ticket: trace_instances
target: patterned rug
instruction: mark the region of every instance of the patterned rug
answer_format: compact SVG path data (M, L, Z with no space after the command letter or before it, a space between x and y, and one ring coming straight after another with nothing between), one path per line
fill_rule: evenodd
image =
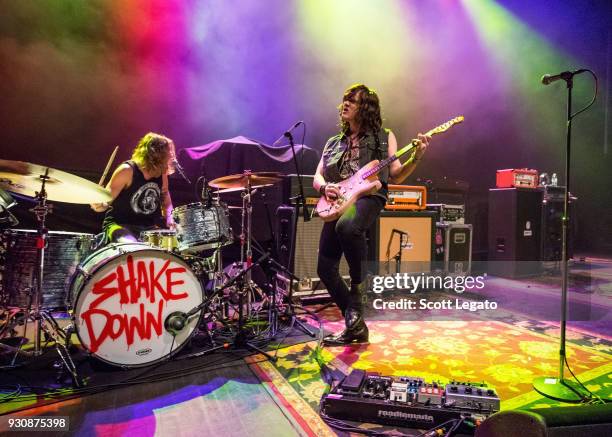
M330 368L345 374L352 369L361 369L386 375L421 377L428 381L447 383L451 381L482 382L494 388L500 397L502 410L561 405L543 397L532 389L532 380L539 376L556 376L558 371L559 328L544 322L482 321L403 321L369 322L371 344L347 347L323 348L319 353ZM309 435L335 435L318 417L318 404L327 387L323 380L316 360L317 342L313 341L284 349L277 363L259 362L250 365L268 390ZM609 341L582 333L567 331L567 357L573 371L590 391L603 398L612 398L612 346ZM341 329L342 323L333 311L327 311L324 315L326 330L333 331Z

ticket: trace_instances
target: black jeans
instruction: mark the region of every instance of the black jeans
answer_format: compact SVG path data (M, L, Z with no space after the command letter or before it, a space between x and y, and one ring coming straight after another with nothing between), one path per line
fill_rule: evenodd
M330 295L344 314L349 303L350 291L342 279L339 272L339 266L342 255L346 258L352 285L357 285L364 281L367 273L364 268L364 263L367 259L367 251L366 232L374 223L384 206L385 202L380 196L369 195L358 199L338 220L325 223L321 232L317 270L319 276L327 288Z
M115 243L135 243L140 241L140 232L153 229L155 228L152 226L148 226L128 225L111 222L109 223L105 223L104 227L105 241L106 244Z

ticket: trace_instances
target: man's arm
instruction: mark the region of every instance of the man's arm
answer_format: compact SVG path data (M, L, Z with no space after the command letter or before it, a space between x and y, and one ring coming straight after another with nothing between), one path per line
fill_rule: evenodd
M171 198L169 190L168 177L167 173L162 173L162 217L164 217L167 228L173 229L175 225L173 219L172 215L173 207Z
M133 170L127 163L122 164L116 169L106 187L111 193L112 198L111 202L107 202L91 204L92 209L97 212L103 212L107 210L114 199L116 199L120 192L131 184L133 175Z
M399 159L392 162L389 169L389 182L395 184L402 183L415 169L429 144L431 137L418 133L418 143L415 151L410 158L406 162L402 164ZM394 134L390 130L389 134L388 145L388 155L391 156L397 152L398 148L397 140Z
M326 182L323 176L324 162L323 157L322 157L317 167L313 181L313 188L318 191L321 195L326 197L330 199L334 199L338 197L340 193L336 184Z

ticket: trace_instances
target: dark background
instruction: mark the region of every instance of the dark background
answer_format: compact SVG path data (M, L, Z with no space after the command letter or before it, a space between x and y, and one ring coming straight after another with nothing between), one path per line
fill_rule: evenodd
M0 157L48 165L98 180L113 147L120 144L119 160L127 159L137 140L150 130L173 137L179 150L241 135L269 144L297 120L304 120L307 127L304 143L319 152L326 138L337 132L337 109L343 90L352 83L364 82L376 89L381 97L386 125L394 130L401 143L459 114L466 115L465 123L434 139L425 159L410 180L462 180L469 184L468 213L475 228L475 251L486 249L487 190L494 186L496 169L526 167L557 174L563 184L566 91L562 81L544 87L539 81L543 74L590 67L599 77L599 95L594 107L574 120L571 191L577 196L576 247L583 252L612 254L612 215L610 131L612 44L609 1L467 2L430 1L334 2L241 1L237 2L69 0L0 1L0 121L3 132ZM102 220L85 205L69 207L58 203L50 229L95 232ZM594 88L590 75L576 77L574 109L587 104ZM173 181L178 204L188 200L189 188ZM27 201L21 201L22 227L28 227ZM297 141L302 142L301 131L296 131Z

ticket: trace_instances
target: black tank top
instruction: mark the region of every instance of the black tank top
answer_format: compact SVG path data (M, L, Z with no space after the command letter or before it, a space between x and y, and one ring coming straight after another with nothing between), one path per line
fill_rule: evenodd
M348 175L341 175L344 173L354 174L357 170L365 165L370 161L374 159L382 160L388 156L388 141L390 129L382 129L376 133L371 132L361 137L359 143L359 149L356 155L358 158L358 165L353 168L345 169L344 166L349 165L346 161L351 159L351 152L346 134L341 133L329 139L323 149L323 176L326 181L331 182L338 182L347 178ZM389 170L386 166L378 175L383 187L374 194L386 200L388 189Z
M144 227L154 226L156 222L161 217L161 199L162 177L160 176L146 181L144 175L134 161L125 161L133 169L133 176L131 185L120 192L118 196L112 203L112 205L106 213L103 225L105 228L112 223Z

